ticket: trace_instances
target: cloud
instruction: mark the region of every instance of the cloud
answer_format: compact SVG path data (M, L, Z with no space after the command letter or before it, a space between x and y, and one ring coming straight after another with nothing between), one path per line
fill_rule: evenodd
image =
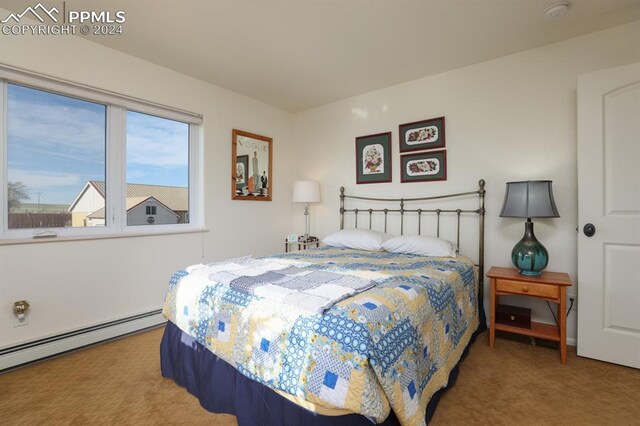
M9 85L9 124L8 128L9 152L32 158L47 159L53 157L69 162L70 168L73 161L88 163L105 164L106 128L106 107L103 105L15 85ZM127 115L127 163L160 167L188 167L189 129L188 124L140 113L129 111Z
M88 162L99 162L104 163L106 134L106 108L102 105L79 100L13 85L9 85L8 117L8 138L10 151L17 148L39 158L53 156L64 159Z
M76 185L83 183L83 181L80 176L67 173L45 172L15 169L8 169L8 180L12 182L22 182L31 190L42 188L57 187L62 187Z
M134 112L128 112L127 117L127 163L132 164L171 168L184 167L188 166L189 126L184 123Z

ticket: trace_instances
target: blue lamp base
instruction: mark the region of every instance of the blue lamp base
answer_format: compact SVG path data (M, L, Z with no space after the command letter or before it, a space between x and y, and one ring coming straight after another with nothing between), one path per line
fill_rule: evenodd
M525 224L525 232L523 237L514 247L512 251L512 261L514 265L519 271L520 274L531 276L539 276L548 263L548 253L546 249L536 238L533 231L533 222L529 218Z

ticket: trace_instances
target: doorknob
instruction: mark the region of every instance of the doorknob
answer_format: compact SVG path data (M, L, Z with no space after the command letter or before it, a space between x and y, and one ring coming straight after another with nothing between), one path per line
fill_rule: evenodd
M588 222L585 226L584 224L583 230L584 234L588 237L592 237L595 233L596 232L596 228L593 224L589 223Z

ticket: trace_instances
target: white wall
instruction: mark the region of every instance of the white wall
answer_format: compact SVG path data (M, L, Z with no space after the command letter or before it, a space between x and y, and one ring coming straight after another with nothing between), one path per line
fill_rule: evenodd
M291 225L291 120L290 113L76 37L68 36L2 36L0 47L0 62L174 107L203 114L205 221L208 233L67 242L52 242L17 245L0 245L0 347L11 346L26 341L90 325L160 308L170 276L178 268L202 261L248 254L259 255L282 251L282 242ZM231 201L231 134L233 128L272 137L274 141L273 202ZM31 305L28 326L13 328L12 303L25 298ZM1 17L7 12L0 9Z
M576 241L577 211L576 119L576 78L578 74L633 62L640 60L640 21L631 24L508 56L343 100L300 113L295 116L295 139L306 142L299 146L296 158L303 158L295 174L296 179L314 179L322 182L323 202L312 207L312 234L322 237L338 228L339 186L345 186L348 192L374 196L422 196L475 189L479 177L487 181L486 266L510 266L510 251L524 232L523 220L498 218L504 194L505 183L512 180L553 179L555 199L562 218L536 220L535 233L551 253L548 270L569 272L575 283L577 266ZM447 182L400 184L398 141L398 124L446 115ZM355 185L355 136L393 131L393 184ZM533 305L534 316L546 322L553 322L544 302ZM294 210L294 228L300 232L304 227L300 206ZM573 311L569 318L568 334L571 340L576 337L576 315ZM567 293L577 295L578 286L573 286ZM519 304L527 304L528 300L519 300Z

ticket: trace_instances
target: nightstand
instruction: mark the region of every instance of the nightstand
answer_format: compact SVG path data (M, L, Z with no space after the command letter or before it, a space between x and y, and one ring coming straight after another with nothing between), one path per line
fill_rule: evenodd
M497 267L490 267L487 275L491 280L490 313L490 347L492 351L495 340L495 331L499 330L529 336L558 341L560 346L560 355L562 364L566 364L567 355L566 342L566 288L572 285L571 279L567 273L549 272L543 271L540 276L529 276L520 274L516 269ZM557 317L558 325L533 322L531 322L531 329L512 325L496 323L495 318L495 311L500 297L508 295L516 295L532 297L552 302L557 304Z
M309 236L309 239L305 241L301 240L297 241L289 241L285 238L285 252L296 250L296 245L298 250L304 250L312 246L319 247L320 240L317 237Z

